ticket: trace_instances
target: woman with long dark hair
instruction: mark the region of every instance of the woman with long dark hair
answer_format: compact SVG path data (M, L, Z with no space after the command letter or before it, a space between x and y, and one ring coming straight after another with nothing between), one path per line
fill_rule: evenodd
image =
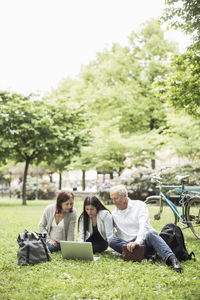
M52 204L46 207L42 217L39 224L39 228L41 233L47 233L47 245L50 251L53 252L60 250L60 240L67 240L72 241L74 240L76 220L77 213L75 208L73 208L74 202L74 196L73 192L64 190L59 192L57 199L56 204Z
M84 199L83 211L79 218L78 222L79 236L79 241L84 241L91 242L93 247L93 252L98 253L102 252L107 249L108 245L108 240L113 237L113 222L112 215L108 209L104 206L96 196L89 196Z

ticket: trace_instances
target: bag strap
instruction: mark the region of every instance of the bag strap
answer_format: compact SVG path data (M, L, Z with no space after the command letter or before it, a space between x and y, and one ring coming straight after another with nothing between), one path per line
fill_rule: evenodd
M180 227L177 226L181 236L183 246L186 252L187 252L187 251L186 247L183 233Z
M32 232L32 233L37 240L39 240L39 237L36 232Z
M40 238L36 232L32 232L32 233L36 239L41 241L47 257L48 262L49 260L50 262L50 257L48 252L47 247L42 237Z
M25 228L24 230L24 238L26 239L28 235L28 232Z
M50 261L50 256L48 252L46 244L45 244L43 239L42 238L40 239L44 248L47 258L48 261Z
M30 251L30 247L28 243L27 247L26 256L26 261L29 265L29 259Z

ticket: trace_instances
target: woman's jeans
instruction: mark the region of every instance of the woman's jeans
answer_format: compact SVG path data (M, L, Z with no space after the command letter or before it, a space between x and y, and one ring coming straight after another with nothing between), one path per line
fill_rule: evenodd
M174 254L170 248L166 243L156 232L152 230L148 233L147 234L143 244L146 246L145 257L148 258L149 258L156 253L160 256L163 261L166 262L168 258L168 257ZM123 245L127 245L129 242L133 242L137 239L135 238L127 242L120 238L116 237L109 239L109 246L117 252L122 253L122 247Z
M55 246L47 242L46 244L51 253L54 252L61 250L60 245L60 243L59 242L55 242L58 244Z

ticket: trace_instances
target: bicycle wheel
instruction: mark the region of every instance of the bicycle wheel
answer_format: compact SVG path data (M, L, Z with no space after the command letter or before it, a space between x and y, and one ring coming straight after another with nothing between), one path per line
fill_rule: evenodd
M172 223L177 224L178 219L177 217L169 206L164 203L163 204L163 205L160 210L160 197L158 196L150 196L152 197L148 197L148 199L144 202L147 204L149 212L150 221L153 228L160 232L164 225L168 223Z
M190 228L194 234L199 240L200 238L200 197L196 196L192 198L191 198L187 204L186 207L186 219Z

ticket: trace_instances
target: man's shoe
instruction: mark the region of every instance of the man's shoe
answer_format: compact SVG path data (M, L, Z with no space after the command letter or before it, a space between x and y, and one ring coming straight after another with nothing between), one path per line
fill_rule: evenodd
M173 270L175 270L177 272L182 272L183 270L180 264L180 263L174 254L170 256L169 256L166 262L168 266L171 266Z

